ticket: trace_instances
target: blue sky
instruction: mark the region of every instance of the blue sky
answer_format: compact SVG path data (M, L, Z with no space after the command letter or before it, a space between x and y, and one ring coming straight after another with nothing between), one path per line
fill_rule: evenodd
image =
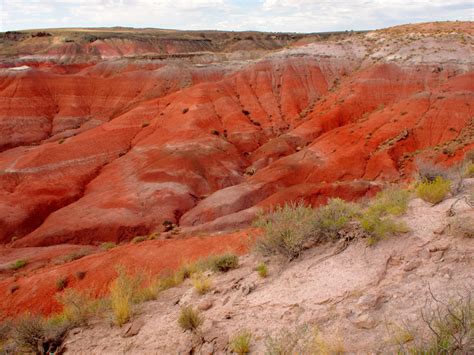
M448 20L474 20L474 0L320 0L138 0L0 0L0 31L37 28L70 27L98 27L121 26L181 29L255 30L266 31L311 32L342 30L376 29L406 23Z

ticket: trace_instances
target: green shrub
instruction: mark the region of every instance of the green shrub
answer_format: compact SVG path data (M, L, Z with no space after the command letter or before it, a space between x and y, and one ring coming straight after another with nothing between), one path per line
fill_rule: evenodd
M252 335L249 331L245 330L244 330L232 337L232 338L229 345L230 349L232 352L240 355L247 354L250 352L250 347L252 336Z
M268 276L268 268L266 264L262 262L256 267L256 271L257 271L260 277L265 278Z
M232 269L236 269L238 266L238 256L234 254L223 254L225 255L215 256L210 258L211 265L211 269L216 272L218 271L221 272L226 272Z
M451 187L451 181L438 176L432 181L426 180L419 182L416 188L417 195L425 201L435 204L443 201L449 192Z
M201 315L190 306L183 308L180 313L178 320L178 323L182 329L187 330L193 331L197 331L200 326L202 325L203 321Z
M276 207L266 215L262 215L258 217L254 224L257 227L263 229L263 236L256 241L255 245L255 249L259 252L265 255L280 254L292 259L298 257L304 248L304 244L314 236L314 226L315 214L314 210L302 203L291 203Z
M360 219L360 223L362 228L365 232L369 234L367 241L369 245L373 245L382 239L395 234L408 232L409 230L405 223L393 219L387 216L384 217L379 214L372 212L366 212Z
M398 216L406 212L409 200L409 192L401 189L392 187L383 191L379 192L371 202L369 206L359 217L360 226L368 235L367 241L369 245L373 245L382 239L388 236L400 233L405 233L409 230L405 223L396 220L389 216L393 215Z
M28 262L24 259L19 259L14 262L10 264L10 269L15 270L21 269L22 268L26 266Z
M406 213L410 196L409 192L405 190L396 187L392 187L379 192L376 196L370 207L370 210L379 214L389 214L398 216Z
M328 200L328 204L317 209L315 215L314 230L312 233L317 235L317 239L320 241L334 240L338 238L338 232L347 225L348 222L353 218L357 211L356 205L337 198Z

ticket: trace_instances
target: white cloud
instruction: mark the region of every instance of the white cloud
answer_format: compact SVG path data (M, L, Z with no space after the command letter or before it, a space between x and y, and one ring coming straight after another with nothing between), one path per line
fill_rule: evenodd
M191 29L256 30L302 32L381 28L403 23L442 20L474 20L473 0L0 0L2 5L0 30L10 30L26 28L68 27L122 26Z

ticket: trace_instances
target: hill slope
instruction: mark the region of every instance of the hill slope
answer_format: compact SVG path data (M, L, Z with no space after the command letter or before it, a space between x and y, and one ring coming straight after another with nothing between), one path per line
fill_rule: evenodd
M304 35L208 32L204 33L117 29L29 31L3 34L0 46L0 232L0 284L3 294L0 308L8 315L15 315L27 309L47 313L57 310L55 279L67 275L72 287L89 288L102 295L115 274L114 263L123 262L128 266L148 268L154 273L178 266L182 261L229 249L245 253L247 236L255 231L245 229L258 213L272 205L302 198L315 207L334 195L349 200L373 195L386 183L410 180L417 159L426 159L448 166L462 159L465 153L474 147L474 123L473 22L451 22L402 26L366 33L347 33L332 35ZM103 253L99 246L104 242L126 243L137 236L151 236L157 239L147 244L148 249L132 244ZM29 261L25 268L14 272L8 266L21 258ZM79 260L63 263L59 258L79 254L89 255ZM77 271L89 272L82 281L71 277ZM23 292L9 292L18 283Z

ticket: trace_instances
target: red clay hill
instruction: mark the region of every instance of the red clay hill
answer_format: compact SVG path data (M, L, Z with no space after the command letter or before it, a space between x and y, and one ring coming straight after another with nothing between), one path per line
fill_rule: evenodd
M383 183L410 180L417 159L429 159L449 166L474 146L474 24L470 22L445 22L402 26L378 31L359 33L350 32L309 35L219 32L188 32L157 30L109 29L72 29L11 32L0 34L0 210L0 277L0 309L11 315L27 309L50 312L55 304L44 300L54 294L54 275L71 274L79 269L90 272L77 287L101 287L113 277L113 264L140 258L141 266L156 271L174 267L183 260L230 248L244 253L248 233L215 233L247 227L259 211L273 205L301 198L316 206L335 196L353 200L375 192ZM99 253L97 245L107 241L121 243L154 232L158 240ZM53 265L56 257L86 248L95 254L64 265ZM15 276L7 267L13 260L29 257L32 262ZM25 288L22 292L10 292L15 283ZM172 233L166 231L172 223L178 226Z

